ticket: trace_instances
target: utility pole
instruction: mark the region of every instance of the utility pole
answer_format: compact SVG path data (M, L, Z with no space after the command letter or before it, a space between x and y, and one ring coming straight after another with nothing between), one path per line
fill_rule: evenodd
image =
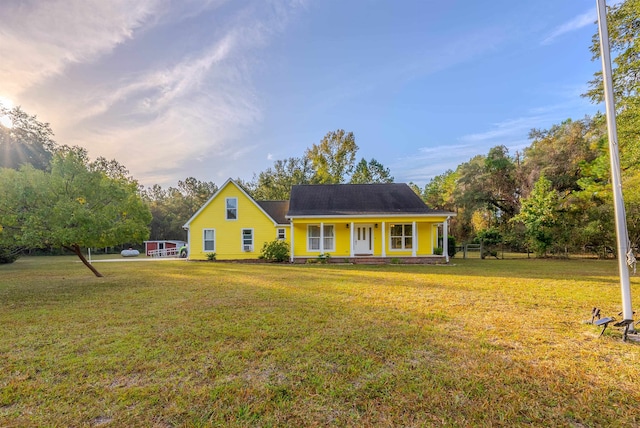
M604 93L608 134L610 157L617 241L617 254L621 286L623 317L623 323L633 326L633 313L631 299L628 259L635 260L629 242L625 207L622 192L621 178L614 99L613 94L612 73L608 29L606 15L606 0L597 0L598 22L603 74Z

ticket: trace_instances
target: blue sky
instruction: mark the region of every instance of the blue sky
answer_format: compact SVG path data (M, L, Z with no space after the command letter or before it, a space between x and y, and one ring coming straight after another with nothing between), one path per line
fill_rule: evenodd
M589 47L596 28L595 0L478 1L280 0L2 0L0 10L0 101L17 105L51 124L58 143L85 146L91 155L118 159L146 187L157 183L165 187L189 176L221 184L229 177L246 179L272 165L274 160L300 155L330 131L341 129L354 132L360 157L375 158L389 168L397 181L424 185L429 179L502 143L514 153L529 144L527 136L531 128L547 128L568 118L578 119L604 109L580 97L600 63L591 61Z

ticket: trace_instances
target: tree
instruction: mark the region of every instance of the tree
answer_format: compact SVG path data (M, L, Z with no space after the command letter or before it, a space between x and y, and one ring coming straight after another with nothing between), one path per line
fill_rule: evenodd
M191 176L182 181L178 181L178 187L170 187L166 190L157 184L143 191L143 197L147 204L152 215L152 220L150 226L150 238L155 240L170 239L186 239L185 232L182 227L188 220L217 190L215 183L199 181Z
M597 142L602 136L601 115L593 119L588 117L579 121L567 120L558 125L554 125L548 130L532 129L528 137L533 141L530 146L524 150L523 171L523 186L525 194L529 192L540 175L544 174L552 183L552 187L562 193L580 190L578 183L583 174L585 164L591 162L600 154L596 147Z
M452 193L458 215L456 219L455 230L459 238L472 238L474 234L473 219L483 218L482 228L497 227L504 233L508 233L509 221L519 210L521 193L517 163L508 155L508 149L504 146L496 146L489 150L487 156L477 155L457 168L455 174L455 189Z
M291 157L287 159L275 161L273 167L269 168L258 175L249 186L252 197L258 200L288 200L292 185L309 184L313 175L310 159Z
M356 165L350 181L351 184L360 184L383 183L391 183L395 180L391 175L390 170L373 158L368 163L363 157L357 165Z
M44 170L49 168L53 150L55 149L55 143L52 138L53 134L49 124L38 121L36 116L30 116L19 107L10 109L0 104L0 168L18 169L23 165L30 165L37 169ZM17 259L22 249L13 242L8 242L0 246L0 263L11 263Z
M433 178L432 180L425 185L423 196L426 204L431 208L453 211L455 208L454 194L458 177L457 173L451 170L447 170L446 172Z
M554 228L558 221L558 193L552 187L552 183L543 175L541 175L528 198L523 199L520 213L511 220L517 222L522 222L525 227L525 233L531 246L534 250L537 256L544 256L554 241Z
M607 18L610 48L613 61L613 90L616 103L617 125L620 148L620 159L623 170L633 166L638 166L640 162L640 81L640 0L626 0L609 8ZM594 77L589 83L590 89L584 96L596 103L601 103L604 99L604 90L601 72L597 72ZM593 60L600 60L600 46L599 33L594 33L591 49Z
M38 170L29 165L23 167L18 171L0 168L0 224L2 228L0 235L0 244L14 242L21 246L29 248L62 247L71 251L98 277L103 276L84 258L81 247L104 247L130 242L140 242L148 237L148 225L151 220L151 214L139 195L137 182L125 175L126 170L114 161L90 161L85 150L81 148L63 146L54 153L50 172Z
M44 170L48 168L56 145L53 139L53 133L49 124L38 121L36 116L30 116L19 107L9 109L0 104L0 118L6 117L11 124L10 128L0 124L0 167L16 169L23 165L30 165L37 169Z
M212 182L199 181L193 177L189 177L182 181L178 181L178 189L183 198L184 212L186 215L185 222L217 191L217 186Z
M315 144L305 152L305 158L309 160L314 173L312 179L312 184L337 184L346 182L353 171L355 166L354 164L358 147L355 142L355 138L352 132L346 133L342 128L335 131L327 133L318 146Z

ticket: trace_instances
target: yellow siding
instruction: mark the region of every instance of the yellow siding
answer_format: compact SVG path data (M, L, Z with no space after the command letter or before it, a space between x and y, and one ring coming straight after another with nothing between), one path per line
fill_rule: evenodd
M417 232L418 240L417 255L433 255L433 243L432 235L433 223L417 223Z
M334 225L336 247L334 251L325 250L325 253L330 253L332 257L349 257L351 253L351 221L355 224L374 224L373 234L374 238L373 247L373 256L383 256L382 222L385 222L385 244L387 257L402 256L412 256L413 250L391 250L390 245L390 224L404 224L416 222L417 245L416 250L416 255L432 255L434 247L434 225L444 222L447 217L405 217L340 219L328 218L302 219L294 219L294 256L299 257L317 257L321 251L308 251L307 226L311 224L316 225Z
M290 232L288 226L276 226L270 218L231 181L210 202L190 224L189 240L190 250L189 258L193 260L207 260L207 253L203 249L203 229L215 229L215 247L216 259L221 260L228 259L254 259L259 257L263 244L275 240L278 227L285 227L287 239ZM226 199L230 197L234 197L238 199L237 220L226 220ZM243 251L242 242L242 232L244 228L253 230L253 251L249 252Z

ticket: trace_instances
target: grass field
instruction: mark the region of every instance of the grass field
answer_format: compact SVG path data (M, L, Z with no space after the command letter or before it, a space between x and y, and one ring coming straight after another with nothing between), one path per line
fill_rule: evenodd
M256 265L178 261L160 262L99 263L104 278L96 278L72 257L21 258L16 264L0 266L0 426L102 427L307 426L640 426L640 344L622 343L620 332L614 329L598 339L599 329L585 323L593 306L600 306L606 316L620 311L620 290L614 261L492 260L454 260L453 266L410 266ZM632 277L632 292L636 306L640 301L638 277Z

